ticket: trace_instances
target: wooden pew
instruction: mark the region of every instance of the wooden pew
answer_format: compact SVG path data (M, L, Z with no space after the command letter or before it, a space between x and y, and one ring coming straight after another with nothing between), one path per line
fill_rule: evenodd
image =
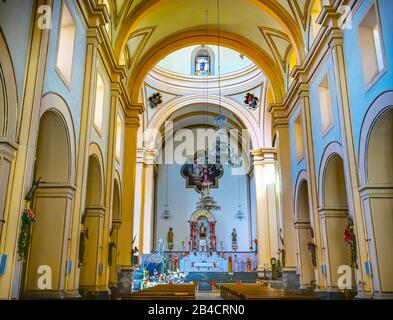
M296 292L284 291L276 289L266 287L255 284L221 284L220 289L220 293L222 297L226 300L271 300L275 299L288 300L310 300L319 299L316 297L308 294L304 294Z
M122 296L122 300L195 300L195 284L164 284L151 287L139 292L130 293L130 294Z

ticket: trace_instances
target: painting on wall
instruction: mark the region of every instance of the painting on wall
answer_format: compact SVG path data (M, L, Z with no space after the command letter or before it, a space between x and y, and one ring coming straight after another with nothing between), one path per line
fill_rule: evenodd
M224 175L224 170L222 165L212 164L206 163L205 159L206 157L206 151L199 151L195 154L193 159L182 166L181 171L182 176L186 179L186 188L193 188L199 192L202 190L202 183L206 182L210 183L210 188L218 188L218 180Z

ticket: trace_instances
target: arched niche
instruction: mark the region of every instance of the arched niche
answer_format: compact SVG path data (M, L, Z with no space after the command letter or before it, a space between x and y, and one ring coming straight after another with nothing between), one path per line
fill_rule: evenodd
M302 171L299 175L296 186L295 201L295 223L294 225L296 232L297 247L298 263L300 275L300 288L303 289L311 287L315 279L315 275L311 252L309 249L309 243L313 243L313 232L311 224L308 187L307 176L306 172Z
M337 154L333 154L329 159L326 168L324 178L323 199L323 206L328 207L342 207L347 208L348 204L345 183L344 166L342 158Z
M5 209L7 207L6 203L6 199L12 175L12 164L17 148L17 131L19 110L16 80L12 61L5 38L0 27L0 239L4 222L8 218Z
M15 74L9 50L1 28L0 29L0 142L9 140L9 142L16 142L19 108L18 101L17 88Z
M360 193L362 199L366 225L370 256L373 279L374 294L376 298L383 295L390 297L393 291L393 268L391 243L393 243L393 135L393 91L389 91L382 94L371 104L363 122L360 135L359 154Z
M103 204L102 186L103 184L102 179L102 172L101 165L99 159L97 155L94 154L89 157L88 166L88 174L86 194L86 206L97 206Z
M70 182L71 165L70 156L69 137L65 126L64 121L54 109L53 111L48 111L43 114L40 121L39 132L37 143L35 169L35 178L41 178L44 183L66 183Z
M326 149L322 158L320 177L320 187L319 191L320 195L320 204L319 211L321 222L321 229L323 245L325 249L324 253L325 257L326 268L323 268L327 281L327 287L334 290L338 288L338 283L339 277L338 268L343 265L351 266L351 251L350 246L344 241L344 234L347 224L347 218L349 214L348 201L343 159L342 158L342 147L337 143L332 143ZM354 277L352 279L354 285Z
M120 189L119 180L115 178L114 183L113 197L112 210L112 220L115 221L120 221L121 217L121 193Z
M30 245L24 269L25 278L23 292L24 296L37 296L46 297L49 293L38 288L38 268L43 265L51 266L52 276L52 288L50 295L60 298L63 294L65 283L68 236L69 225L71 218L72 202L75 189L70 180L73 163L70 150L71 146L69 133L72 129L68 125L64 115L57 109L53 108L45 110L40 119L37 142L34 176L34 180L41 178L42 183L37 190L30 206L36 215L36 220L32 225Z
M104 223L105 207L103 206L104 200L104 190L103 159L101 151L98 145L93 143L90 148L88 163L88 169L86 189L85 211L83 220L84 244L84 257L80 272L80 291L83 296L88 298L92 294L97 291L101 281L100 275L104 272L102 263L103 247L103 241L102 236Z

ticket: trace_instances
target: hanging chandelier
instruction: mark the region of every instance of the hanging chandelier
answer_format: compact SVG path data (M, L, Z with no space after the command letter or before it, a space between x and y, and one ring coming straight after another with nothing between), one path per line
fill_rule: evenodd
M162 213L160 218L166 221L171 218L170 209L169 211L168 196L169 185L168 172L168 165L166 165L166 199L165 206L164 204L165 209Z
M213 197L210 192L210 187L211 183L209 182L203 182L202 184L202 188L201 192L200 197L196 205L196 209L200 211L204 211L211 212L220 210L221 208Z
M162 211L161 218L166 221L171 218L171 216L170 212L168 208L169 208L169 206L167 203L165 206L165 210L163 212Z
M239 167L242 165L242 161L238 154L237 150L231 146L229 142L228 131L224 126L228 121L227 117L222 114L221 91L221 57L220 34L220 5L219 0L217 0L217 38L218 60L218 82L219 114L214 118L214 122L216 126L216 139L211 148L208 152L209 163L211 163L219 165L228 164L234 167Z
M240 221L245 218L245 215L243 211L242 210L242 205L239 204L238 207L238 209L235 214L235 219L238 219Z

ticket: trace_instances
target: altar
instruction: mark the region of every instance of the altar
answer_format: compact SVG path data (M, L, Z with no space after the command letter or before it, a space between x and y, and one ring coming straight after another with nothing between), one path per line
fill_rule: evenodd
M179 265L180 269L181 270L186 273L193 272L201 272L199 271L208 272L228 272L228 262L223 258L216 253L210 255L206 253L202 252L197 252L199 253L189 255L182 258Z

